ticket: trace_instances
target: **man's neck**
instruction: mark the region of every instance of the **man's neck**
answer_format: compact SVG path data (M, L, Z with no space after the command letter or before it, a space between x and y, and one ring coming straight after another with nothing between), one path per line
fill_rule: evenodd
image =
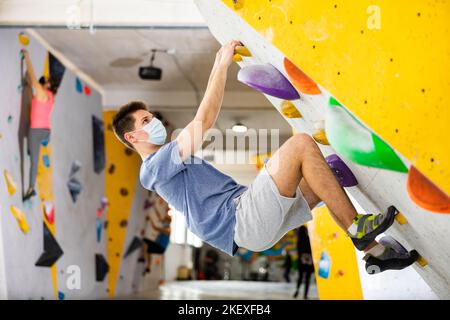
M162 146L147 144L143 144L145 145L138 145L140 146L135 145L135 148L138 153L141 157L143 161L150 155L154 153L159 150Z

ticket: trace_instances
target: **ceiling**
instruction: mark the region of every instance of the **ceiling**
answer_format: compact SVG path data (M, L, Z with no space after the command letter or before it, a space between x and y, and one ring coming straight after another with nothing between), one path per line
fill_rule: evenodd
M107 94L123 94L122 100L128 101L149 92L164 93L163 97L171 96L181 92L195 92L187 77L190 78L199 92L200 99L205 90L216 53L221 46L206 27L190 28L126 29L97 29L93 35L87 30L77 30L46 28L36 30L52 47L61 53L80 70L92 78L103 90ZM253 129L280 129L280 136L289 136L292 128L261 94L237 81L238 65L233 63L229 70L223 109L216 126L222 130L229 128L238 121ZM182 108L157 102L158 109L175 128L184 127L193 117L198 106L194 98L191 102L185 103ZM175 54L157 53L154 65L163 69L162 81L143 81L138 76L138 67L149 63L151 49L175 50ZM142 98L151 106L155 105L154 100ZM175 58L179 63L180 69L175 62ZM116 108L121 104L112 104Z

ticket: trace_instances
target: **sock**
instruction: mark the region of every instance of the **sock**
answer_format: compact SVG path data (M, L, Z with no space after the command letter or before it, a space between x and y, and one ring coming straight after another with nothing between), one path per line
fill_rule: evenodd
M368 251L367 250L366 254L369 254L375 257L379 257L380 256L384 253L385 249L385 247L381 244L377 243L379 244L376 245Z
M353 222L351 226L347 229L348 233L352 235L352 236L356 236L357 232L357 228L358 226L357 224Z

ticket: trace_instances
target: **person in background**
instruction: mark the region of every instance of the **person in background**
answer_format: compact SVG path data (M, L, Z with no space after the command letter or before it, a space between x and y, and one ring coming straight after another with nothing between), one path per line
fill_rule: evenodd
M39 160L40 146L42 142L50 138L51 122L51 114L53 110L55 96L57 92L56 87L52 84L51 77L41 76L39 80L36 77L34 69L30 59L28 51L25 49L21 49L26 63L28 76L31 82L32 92L32 96L30 120L30 127L28 137L28 152L30 156L30 164L29 187L23 197L23 201L25 201L36 195L35 188L38 164Z
M140 260L145 262L146 267L143 274L144 275L151 272L152 254L164 254L168 246L170 241L171 227L170 229L171 218L166 211L164 216L155 206L154 208L159 221L160 226L156 225L150 216L149 220L152 228L152 229L158 232L158 235L154 241L144 236L143 241L143 259L141 258Z
M295 299L298 295L300 286L303 280L302 280L304 275L304 285L305 283L303 299L308 299L308 294L311 274L314 272L314 267L311 252L310 240L308 234L308 229L304 226L299 227L297 231L297 235L298 267L298 277L296 290L293 296Z
M289 283L290 283L290 275L292 263L292 258L288 251L287 253L286 251L286 255L283 266L284 270L283 276L286 282Z

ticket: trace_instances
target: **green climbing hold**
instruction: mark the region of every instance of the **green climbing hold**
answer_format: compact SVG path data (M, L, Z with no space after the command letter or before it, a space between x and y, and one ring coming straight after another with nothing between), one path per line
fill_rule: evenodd
M399 157L391 147L368 129L352 115L335 99L331 96L327 111L325 128L328 139L333 148L344 157L358 164L366 166L406 173L409 172L407 168Z

